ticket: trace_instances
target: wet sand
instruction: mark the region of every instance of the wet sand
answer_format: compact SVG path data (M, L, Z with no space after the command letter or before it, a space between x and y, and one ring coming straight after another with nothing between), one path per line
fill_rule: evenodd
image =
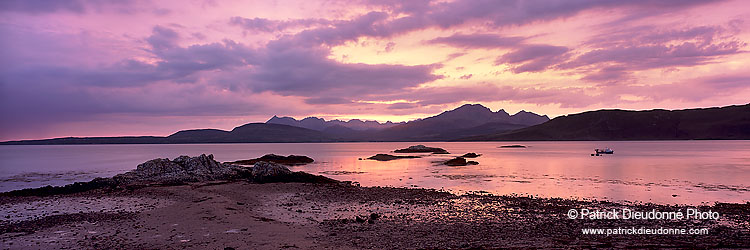
M0 197L2 221L0 225L0 242L3 249L307 249L410 249L579 248L599 247L604 248L632 247L641 248L666 247L750 247L750 204L719 204L697 208L721 213L720 220L570 220L566 214L569 209L629 208L636 210L684 210L688 207L647 204L624 204L605 202L509 196L492 196L485 193L476 193L457 196L449 193L424 189L361 187L343 184L320 184L286 183L255 184L242 181L230 182L216 182L177 186L153 187L112 192L92 191L76 194L45 197ZM581 228L605 228L609 227L709 228L709 235L583 235Z

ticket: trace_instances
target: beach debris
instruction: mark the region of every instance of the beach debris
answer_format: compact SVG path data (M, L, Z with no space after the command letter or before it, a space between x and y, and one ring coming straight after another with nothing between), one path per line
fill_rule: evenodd
M468 161L464 158L462 157L456 157L452 159L444 162L443 164L449 166L459 166L474 165L478 165L479 163L475 161Z
M356 216L355 221L359 223L363 223L367 221L365 217L361 216Z
M615 152L611 149L609 148L601 149L597 149L599 148L593 150L596 152L594 153L599 154L612 154Z
M371 213L369 217L370 217L370 220L376 220L381 217L381 215L376 213Z
M443 154L448 154L450 153L446 150L441 148L433 147L428 147L424 145L416 145L406 148L402 149L398 149L393 152L398 153L424 153Z
M472 152L468 153L467 153L461 156L461 157L466 158L477 158L477 157L481 156L481 154L477 154Z
M527 147L523 145L519 145L518 144L514 145L505 145L498 147L501 148L525 148Z
M291 155L287 156L272 154L267 154L259 158L244 160L240 160L232 162L226 162L230 164L248 165L252 165L258 162L264 161L267 162L272 162L280 164L289 165L301 165L311 163L315 160L307 156L297 155Z
M389 161L398 159L411 158L421 158L418 156L401 156L386 154L377 154L374 156L372 156L366 159L381 161Z

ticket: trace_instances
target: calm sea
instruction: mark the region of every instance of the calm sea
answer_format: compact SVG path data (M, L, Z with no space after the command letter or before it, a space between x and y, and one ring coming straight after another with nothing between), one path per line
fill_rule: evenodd
M616 201L634 201L694 204L720 202L750 202L750 141L668 141L600 142L437 142L311 143L206 144L154 145L64 145L42 146L0 146L0 191L48 185L62 185L78 181L87 181L97 177L107 177L133 169L140 163L155 158L174 158L180 155L214 154L216 160L222 161L255 158L268 153L308 155L316 160L315 164L293 167L293 170L325 175L338 180L356 181L365 186L419 187L441 189L457 193L469 191L485 191L497 194L527 194L549 197L606 199ZM378 153L388 153L396 149L418 144L446 148L452 155L430 155L417 159L403 159L387 162L360 160ZM436 163L468 152L480 153L479 166L451 167ZM616 154L596 157L590 156L594 148L611 147ZM523 144L528 148L498 148L509 144Z

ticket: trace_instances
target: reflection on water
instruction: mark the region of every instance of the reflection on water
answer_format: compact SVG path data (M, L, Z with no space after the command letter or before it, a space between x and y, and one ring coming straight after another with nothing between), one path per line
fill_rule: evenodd
M213 153L218 161L227 161L259 157L267 153L308 155L317 161L313 164L291 167L296 171L304 171L325 175L335 179L354 181L366 186L420 187L442 189L458 193L474 190L483 190L498 194L531 194L545 197L588 198L666 203L750 202L750 141L653 141L649 142L445 142L423 143L396 142L374 143L332 143L310 144L295 143L158 145L79 145L57 146L0 146L0 191L53 184L58 185L112 175L132 169L138 164L147 160L160 157L174 158L180 155L197 155L201 153ZM378 153L385 153L415 144L423 144L447 149L451 155L429 155L416 159L401 159L387 162L361 160ZM460 167L449 167L437 163L468 152L483 154L475 159L480 165ZM594 148L611 147L616 154L596 157L590 156ZM499 148L500 145L523 144L528 148Z

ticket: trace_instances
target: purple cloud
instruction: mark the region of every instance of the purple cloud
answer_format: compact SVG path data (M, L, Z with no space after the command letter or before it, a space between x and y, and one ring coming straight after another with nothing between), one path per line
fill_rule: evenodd
M58 12L68 12L78 14L84 14L91 10L98 11L110 10L126 14L135 12L140 10L138 5L142 3L134 0L119 0L115 1L109 0L4 0L0 2L0 12L15 12L33 14L46 14ZM156 8L150 11L157 15L163 15L169 13L169 10Z
M0 2L0 11L5 12L23 12L35 14L62 11L68 11L76 13L82 13L86 10L83 2L78 0L5 0Z
M547 45L524 45L517 49L500 57L496 60L496 64L508 63L513 66L511 70L515 73L530 72L535 72L544 70L551 66L562 62L568 58L567 52L569 51L568 47Z
M441 65L421 65L417 66L352 64L341 63L327 58L330 52L324 49L316 50L290 48L279 50L270 50L262 60L251 70L247 76L249 78L248 87L257 92L270 91L284 95L307 96L315 96L322 92L345 96L355 96L388 93L412 87L441 78L442 76L432 74L432 71Z
M305 28L320 25L327 25L332 23L332 21L321 19L304 19L282 20L271 20L264 18L245 18L237 16L230 18L230 24L239 26L248 31L265 32L271 32L282 31L287 29L300 27Z
M478 33L476 34L456 34L445 37L440 37L427 41L429 44L444 44L461 48L504 48L517 46L527 38L521 37L506 37L493 34L486 34Z
M706 63L711 61L713 57L738 53L745 44L736 41L723 43L702 45L691 42L687 42L677 45L651 45L605 48L599 49L584 53L565 65L563 67L579 67L602 63L616 63L621 64L631 69L644 69L659 68L675 66L692 66Z
M308 104L348 104L352 103L352 100L346 98L336 97L309 97L311 98L306 98L304 102Z
M166 27L160 26L155 26L152 30L152 35L145 39L152 47L155 51L159 51L167 49L176 47L178 41L180 37L178 33L172 29Z

